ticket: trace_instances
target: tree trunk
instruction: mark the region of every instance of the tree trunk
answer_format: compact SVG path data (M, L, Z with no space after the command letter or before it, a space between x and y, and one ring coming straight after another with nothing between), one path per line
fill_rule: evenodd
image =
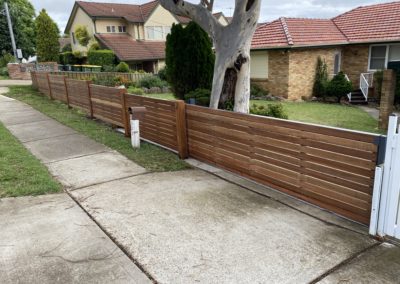
M250 85L250 48L253 35L257 27L259 17L261 0L235 0L235 10L231 22L226 26L221 25L212 14L212 8L214 1L202 0L197 5L181 0L160 0L161 5L166 9L176 14L189 17L201 26L210 36L213 40L216 54L214 73L210 103L210 108L217 109L221 100L223 105L230 98L234 97L234 111L245 113L249 113ZM235 88L230 86L235 82Z

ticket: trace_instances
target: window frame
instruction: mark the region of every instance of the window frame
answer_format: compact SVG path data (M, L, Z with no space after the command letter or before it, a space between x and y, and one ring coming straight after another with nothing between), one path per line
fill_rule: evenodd
M400 46L400 43L390 43L388 44L374 44L370 45L369 49L368 66L368 71L375 72L375 71L379 71L381 69L371 69L371 62L372 48L378 46L386 46L385 62L384 67L383 69L387 69L387 68L389 61L390 50L391 46Z

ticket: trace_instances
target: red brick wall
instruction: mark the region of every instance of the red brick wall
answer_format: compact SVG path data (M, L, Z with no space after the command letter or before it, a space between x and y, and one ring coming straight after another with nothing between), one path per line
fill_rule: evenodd
M11 79L22 80L31 80L30 70L47 71L58 71L58 64L55 62L44 62L42 63L37 63L39 64L31 63L11 63L7 65L9 76Z

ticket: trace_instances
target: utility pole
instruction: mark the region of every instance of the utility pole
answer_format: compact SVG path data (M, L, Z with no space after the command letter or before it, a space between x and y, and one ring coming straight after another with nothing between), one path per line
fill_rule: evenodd
M15 41L13 30L12 23L11 19L7 2L4 3L5 9L5 11L9 28L9 32L11 37L12 46L15 59L18 59L17 55L17 51Z

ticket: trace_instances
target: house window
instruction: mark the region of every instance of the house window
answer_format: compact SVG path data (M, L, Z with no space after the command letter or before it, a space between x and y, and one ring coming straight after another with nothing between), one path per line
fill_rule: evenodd
M118 26L118 29L119 33L125 33L126 31L126 26Z
M111 26L107 26L106 28L108 33L111 33Z
M380 70L387 68L389 62L399 62L400 60L400 44L393 44L391 45L373 45L370 47L369 70L373 71Z
M148 26L147 25L146 30L147 39L152 40L165 40L168 33L169 34L171 30L171 27L164 26L166 27L160 26Z
M250 75L251 79L267 79L268 77L268 52L266 51L254 51L250 53Z
M114 33L116 32L115 26L111 26L111 32Z
M382 45L380 46L372 46L370 50L370 56L369 69L372 70L380 70L385 68L387 66L386 65L387 45Z
M77 44L76 43L75 33L73 31L72 34L73 44Z
M342 53L339 52L335 53L334 58L334 73L335 75L339 73L340 72L341 62L341 54Z

